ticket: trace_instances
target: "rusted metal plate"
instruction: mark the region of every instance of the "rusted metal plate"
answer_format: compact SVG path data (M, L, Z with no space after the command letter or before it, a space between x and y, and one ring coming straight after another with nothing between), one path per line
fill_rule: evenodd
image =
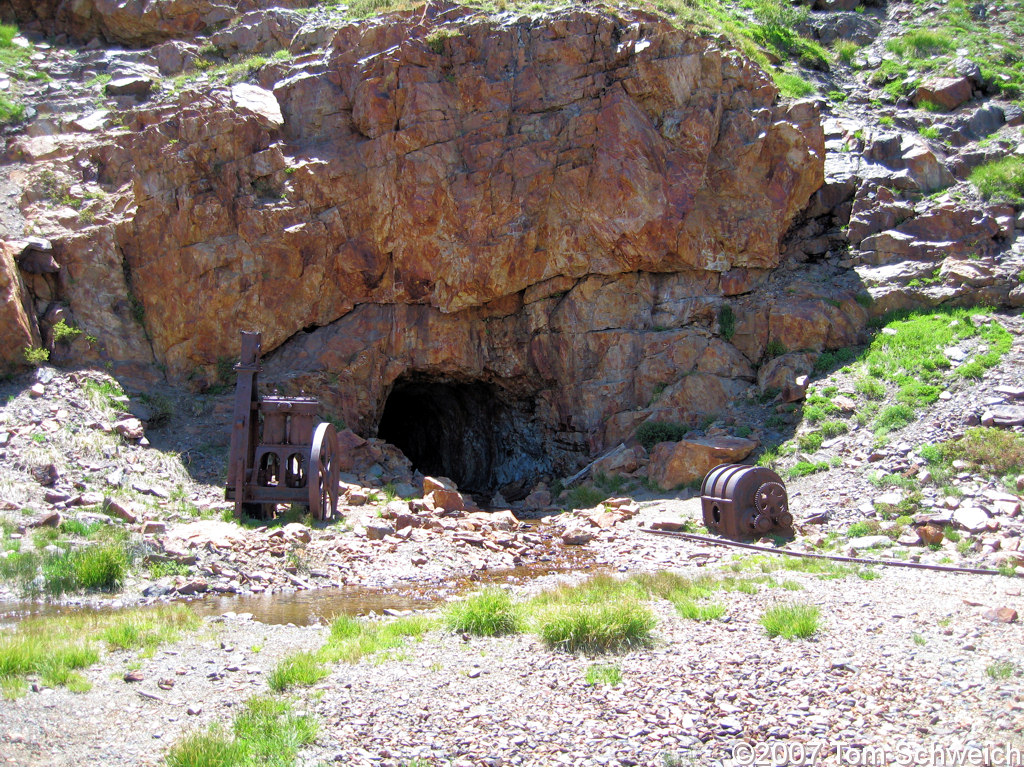
M788 507L788 495L781 477L769 468L734 464L723 464L711 470L706 476L701 487L701 501L704 522L709 531L734 539L757 537L773 531L787 531L791 529L793 519Z

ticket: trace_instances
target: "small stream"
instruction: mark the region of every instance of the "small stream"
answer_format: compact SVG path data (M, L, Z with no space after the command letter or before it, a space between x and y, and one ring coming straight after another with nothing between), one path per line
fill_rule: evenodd
M510 585L521 584L552 574L589 572L595 567L590 563L562 559L558 562L533 564L514 568L480 572L454 578L443 583L413 583L386 587L351 586L269 594L219 595L212 594L196 599L181 599L175 602L187 603L199 616L215 616L230 612L237 614L250 614L254 620L268 624L290 624L305 626L329 622L338 615L368 615L429 609L457 595L488 585ZM12 626L23 619L48 617L87 612L111 612L133 606L123 603L51 603L32 601L0 601L0 628Z

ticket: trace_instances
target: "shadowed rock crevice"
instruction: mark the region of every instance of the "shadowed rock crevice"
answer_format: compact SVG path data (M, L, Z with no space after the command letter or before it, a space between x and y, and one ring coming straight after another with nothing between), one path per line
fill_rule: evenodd
M509 501L523 497L540 475L549 470L540 431L532 418L532 404L516 399L495 386L484 382L408 377L397 381L385 403L377 431L378 436L401 449L419 471L427 475L449 476L462 489L486 499L499 490Z

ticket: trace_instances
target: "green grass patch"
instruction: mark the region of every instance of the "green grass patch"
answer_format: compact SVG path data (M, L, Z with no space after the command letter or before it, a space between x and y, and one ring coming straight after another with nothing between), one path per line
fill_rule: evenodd
M1024 436L1011 431L989 427L977 427L967 430L962 438L940 445L942 461L951 462L958 459L971 463L992 474L1000 476L1024 473Z
M585 673L585 679L588 685L594 686L601 685L607 685L614 686L622 683L622 674L619 665L595 664L588 667Z
M121 588L130 565L130 558L126 547L121 542L108 542L70 550L60 554L44 557L42 563L42 570L45 592L55 595L80 591L115 591Z
M974 169L968 179L977 189L982 198L989 202L1006 203L1019 206L1024 202L1024 157L1010 156L987 163Z
M123 410L125 393L118 383L111 379L100 379L87 378L82 383L82 388L92 404L101 410L109 412Z
M848 427L843 421L835 420L820 423L819 428L822 435L825 439L831 439L848 432Z
M816 92L815 86L810 82L797 74L789 72L774 72L773 76L780 93L783 97L796 99L808 97Z
M535 620L537 633L550 648L575 653L579 652L596 653L618 652L647 645L652 641L650 634L656 624L655 618L648 608L629 601L617 601L609 604L585 604L573 603L551 606L539 611Z
M176 641L183 631L191 630L199 627L199 619L190 611L181 606L162 607L149 611L133 611L122 614L113 614L98 635L112 649L121 649L154 648L160 645Z
M170 766L221 766L293 765L300 749L315 741L319 726L311 715L297 715L291 702L277 697L253 697L246 702L243 711L235 717L231 733L227 733L218 723L186 736L168 751L165 762Z
M85 611L72 615L41 619L25 619L8 632L0 634L0 679L4 696L10 698L24 693L29 675L37 675L45 685L67 687L74 692L88 690L90 684L78 671L98 662L103 645L114 648L154 647L159 644L173 641L184 631L195 629L201 621L186 607L177 605L112 612Z
M427 632L434 628L437 623L434 617L423 615L414 615L385 622L368 620L360 620L347 616L341 616L332 623L330 636L326 644L318 653L318 658L326 663L335 663L339 661L354 663L365 657L403 646L408 640L419 640Z
M328 675L330 670L319 660L317 654L309 652L300 652L291 655L282 660L270 673L267 678L268 684L272 690L280 692L296 685L308 686L314 684Z
M801 461L786 471L787 478L791 479L827 471L832 467L828 461L813 462Z
M820 610L815 606L796 603L776 605L766 610L759 619L769 638L780 636L788 640L796 638L809 638L818 632L820 623Z
M1005 680L1010 678L1016 672L1016 668L1015 664L1009 661L998 661L987 666L985 671L987 676L994 680Z
M718 603L703 603L688 599L682 599L674 602L676 610L681 617L686 619L702 621L718 620L725 612L725 607Z
M807 452L812 453L819 450L824 440L823 434L819 431L815 431L800 436L796 439L801 450Z
M492 587L449 605L444 612L444 624L449 631L460 632L483 636L496 636L520 633L524 625L522 607L513 601L508 591L497 587Z

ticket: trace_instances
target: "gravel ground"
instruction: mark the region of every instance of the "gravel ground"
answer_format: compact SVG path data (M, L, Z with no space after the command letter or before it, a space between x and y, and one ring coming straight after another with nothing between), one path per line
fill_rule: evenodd
M322 725L317 741L300 754L302 764L521 764L610 765L710 763L744 764L746 753L734 749L737 738L764 750L822 750L814 762L849 765L855 748L885 748L896 763L902 750L1022 744L1018 734L1024 726L1020 624L993 622L982 615L990 608L1024 609L1019 580L885 568L870 582L854 575L827 580L810 573L778 571L774 578L800 584L798 592L762 584L757 594L720 593L727 610L721 621L699 622L679 618L667 601L652 604L658 618L653 647L596 659L547 650L535 635L470 640L438 629L391 658L339 665L315 688L293 690L298 710L313 713ZM227 722L245 698L268 690L264 677L283 654L319 647L326 635L323 626L270 625L232 615L208 619L203 629L143 660L131 652L110 653L86 673L94 688L84 695L46 688L5 704L0 740L8 764L157 764L172 741L205 722ZM733 552L647 535L631 524L619 528L614 547L597 544L610 570L672 567L694 575L723 571ZM768 639L758 620L765 607L794 599L820 607L823 628L809 640ZM592 663L619 664L624 681L616 686L587 686L583 674ZM1015 675L1000 681L985 673L990 664L1008 661L1017 665ZM134 661L145 679L126 684L121 677ZM551 574L516 591L531 592L560 578ZM684 503L668 502L670 513L692 512ZM176 681L171 691L160 690L155 683L167 677ZM652 505L639 516L642 521L660 513ZM786 762L801 762L795 751Z

